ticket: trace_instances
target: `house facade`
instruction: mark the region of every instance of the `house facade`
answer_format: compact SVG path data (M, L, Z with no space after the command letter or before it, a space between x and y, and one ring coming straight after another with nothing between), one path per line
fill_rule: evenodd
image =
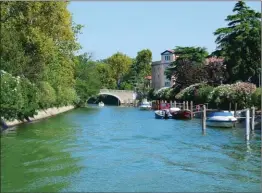
M161 60L159 61L152 62L152 85L151 83L153 89L157 90L164 87L172 87L175 81L175 77L172 77L171 80L167 79L164 72L171 63L176 60L177 57L180 57L175 54L175 50L167 50L161 53ZM211 57L210 57L205 60L205 65L207 65L213 62L219 62L223 63L224 59L223 58Z
M166 69L176 58L175 51L173 50L167 50L161 53L161 60L159 61L152 62L152 88L156 89L157 90L164 87L171 87L173 84L173 80L169 80L165 75L165 73L164 73Z

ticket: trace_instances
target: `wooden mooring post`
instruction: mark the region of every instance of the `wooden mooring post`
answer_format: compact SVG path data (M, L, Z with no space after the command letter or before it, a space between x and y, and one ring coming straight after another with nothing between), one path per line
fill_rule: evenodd
M250 139L250 111L248 108L246 111L246 123L245 121L246 125L245 139L248 140Z
M202 114L203 112L202 119L202 133L205 134L206 132L206 105L203 105L203 110Z
M190 110L191 114L191 118L192 120L194 116L193 111L193 101L190 101Z
M254 131L255 127L255 107L253 107L251 108L252 112L251 125L251 130Z
M238 115L237 114L236 111L237 113L237 103L235 103L234 116Z

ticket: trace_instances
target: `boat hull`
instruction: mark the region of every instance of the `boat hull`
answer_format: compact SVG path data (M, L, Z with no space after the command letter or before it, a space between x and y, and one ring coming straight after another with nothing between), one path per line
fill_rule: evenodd
M165 118L164 113L164 112L159 111L155 111L155 118L157 119L171 119L172 117L173 116L169 113L168 112L168 116Z
M172 113L172 118L174 119L187 120L191 119L191 112L189 111L185 111L181 110L183 111L177 111Z
M236 122L237 121L221 121L207 120L206 123L207 126L212 127L217 127L226 128L230 128L234 127L234 126Z
M228 112L224 111L222 112L213 112L209 114L211 115L207 118L206 123L206 125L212 127L229 128L235 127L234 126L237 120L233 115L231 112Z
M151 110L151 106L140 106L139 109L142 110Z

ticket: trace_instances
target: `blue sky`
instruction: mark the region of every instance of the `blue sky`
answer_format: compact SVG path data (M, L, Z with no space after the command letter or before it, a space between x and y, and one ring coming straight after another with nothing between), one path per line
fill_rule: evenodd
M201 1L197 2L189 1L182 2L176 1L171 2L149 1L134 2L130 1L124 2L117 1L107 2L103 1L97 2L88 1L84 2L76 1L70 3L68 7L73 16L73 22L84 25L81 36L79 34L79 41L83 48L80 53L87 52L92 52L94 60L104 59L119 51L124 53L131 57L135 57L138 51L147 48L151 50L153 54L153 60L160 60L160 53L168 49L176 48L174 46L197 46L206 47L210 53L216 48L214 32L217 28L225 26L227 24L224 20L226 16L232 13L235 1L226 2L224 1L209 2ZM260 12L261 8L261 3L259 2L248 2L247 5Z

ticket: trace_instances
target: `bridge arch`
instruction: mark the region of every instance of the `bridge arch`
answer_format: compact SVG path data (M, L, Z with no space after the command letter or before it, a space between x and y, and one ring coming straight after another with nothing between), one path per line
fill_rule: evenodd
M133 104L136 98L136 93L132 90L121 90L105 89L100 89L100 92L96 95L99 96L103 96L103 95L112 97L118 100L118 105L127 104ZM90 99L90 98L86 101L88 102ZM91 98L93 98L92 96Z
M99 96L103 96L103 95L115 97L117 100L118 98L118 105L120 106L122 103L121 98L118 96L114 94L110 93L105 93L101 92L97 95Z

